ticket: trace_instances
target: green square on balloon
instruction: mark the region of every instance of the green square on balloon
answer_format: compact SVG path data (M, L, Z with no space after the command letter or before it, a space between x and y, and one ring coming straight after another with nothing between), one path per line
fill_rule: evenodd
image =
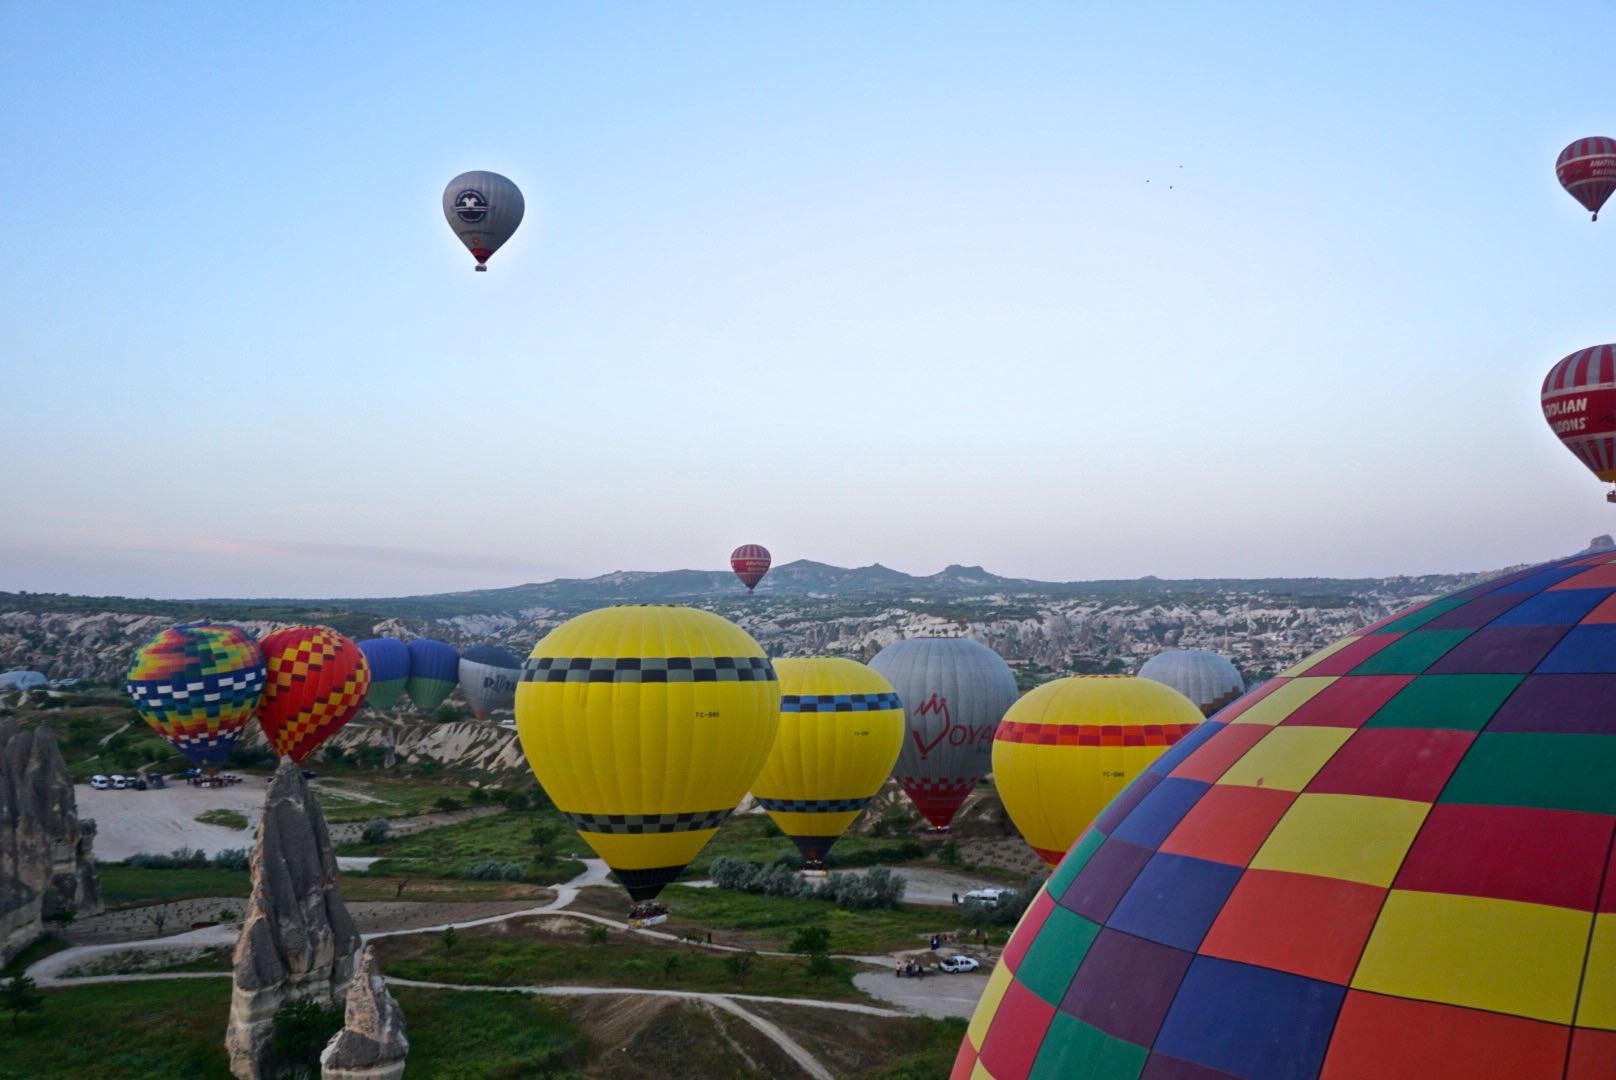
M1065 908L1054 906L1015 972L1016 980L1050 1004L1059 1005L1082 961L1101 928L1098 924Z
M1107 1034L1063 1012L1056 1012L1046 1033L1028 1076L1029 1080L1065 1080L1072 1077L1105 1077L1117 1080L1136 1080L1143 1070L1149 1054L1147 1049Z
M1408 634L1368 657L1349 673L1353 675L1421 674L1441 657L1473 633L1473 629L1453 629L1449 630L1424 630Z

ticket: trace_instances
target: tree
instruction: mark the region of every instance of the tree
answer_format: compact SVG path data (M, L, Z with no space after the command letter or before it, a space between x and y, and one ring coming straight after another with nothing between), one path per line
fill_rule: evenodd
M18 975L0 984L0 1009L12 1013L12 1027L16 1027L21 1014L25 1012L37 1012L43 1008L44 996L37 992L34 981L26 975Z
M587 939L591 945L603 944L608 940L609 934L608 928L602 925L591 923L586 930L586 935Z
M375 845L385 843L389 837L390 825L385 819L373 819L366 822L362 830L361 837L365 843Z
M271 1050L276 1068L273 1075L317 1076L319 1072L319 1055L328 1041L344 1024L344 1009L339 1006L327 1006L311 999L303 999L282 1005L274 1016L271 1040Z
M548 821L541 821L534 824L529 839L535 850L535 858L542 863L550 862L555 857L555 845L559 835L559 829L555 823Z
M738 984L744 984L746 978L754 965L757 955L756 950L749 950L743 953L737 952L726 955L724 959L724 965L733 976Z
M682 963L681 957L676 953L666 956L663 963L664 981L672 981L676 974Z
M450 924L443 932L441 939L446 952L452 950L457 940L458 935L455 927Z
M165 910L160 908L151 915L149 920L155 929L155 936L161 936L168 920L168 916Z
M803 954L828 953L830 937L830 932L827 927L819 925L809 925L799 930L792 939L788 947L791 952Z
M809 955L808 973L811 978L817 979L827 976L833 976L837 973L835 965L827 953L817 952Z

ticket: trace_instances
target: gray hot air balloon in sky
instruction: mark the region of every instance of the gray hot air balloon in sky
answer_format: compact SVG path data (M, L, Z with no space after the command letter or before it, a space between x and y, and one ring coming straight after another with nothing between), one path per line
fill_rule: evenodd
M510 238L522 221L525 208L523 196L515 184L504 176L488 171L471 171L459 175L449 182L443 193L443 210L449 226L476 258L476 271L486 271L486 261Z
M462 694L478 719L485 719L494 710L513 710L516 686L520 680L522 661L511 651L495 645L476 645L464 651L459 658L459 686Z
M1195 703L1205 716L1210 716L1242 694L1245 689L1242 676L1230 661L1216 653L1204 650L1167 650L1147 660L1138 671L1139 676L1161 683L1178 691Z
M893 774L922 814L936 827L946 827L974 786L991 768L993 739L1000 719L1018 696L1014 675L1004 660L989 648L971 639L911 638L886 647L869 661L869 666L891 682L905 708L907 733Z

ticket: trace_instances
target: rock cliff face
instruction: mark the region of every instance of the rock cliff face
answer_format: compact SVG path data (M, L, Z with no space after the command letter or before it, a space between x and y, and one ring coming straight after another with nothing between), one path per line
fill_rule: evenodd
M424 761L436 761L450 767L475 769L496 774L513 772L524 773L527 768L514 726L491 722L470 720L435 724L429 723L393 724L367 714L363 714L334 734L325 745L349 750L369 746L393 750L398 760L408 764Z
M403 1012L386 988L373 949L365 947L347 994L344 1026L327 1045L320 1057L322 1080L396 1080L403 1075L409 1044L406 1037Z
M266 1075L274 1015L284 1002L311 998L329 1007L343 1001L351 980L361 938L336 889L337 869L324 818L298 767L286 759L269 785L257 841L251 860L252 898L234 954L234 983L226 1043L234 1076L254 1080Z
M14 720L0 720L0 964L6 961L41 933L42 917L63 909L90 916L102 910L100 888L91 852L95 830L94 821L78 819L72 783L50 727L43 724L31 730L21 729Z

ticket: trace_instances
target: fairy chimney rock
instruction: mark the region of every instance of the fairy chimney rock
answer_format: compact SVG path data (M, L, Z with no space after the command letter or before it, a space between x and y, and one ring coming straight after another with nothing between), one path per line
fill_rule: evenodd
M233 1074L244 1080L260 1080L270 1067L269 1050L275 1012L286 1002L310 998L326 1006L340 1005L348 991L360 942L358 931L337 891L337 867L324 818L297 765L284 758L267 791L261 823L251 861L252 895L234 955L234 982L226 1042Z
M344 1027L328 1043L320 1058L322 1080L396 1080L403 1075L409 1047L402 1010L387 989L373 950L365 947L347 994Z

